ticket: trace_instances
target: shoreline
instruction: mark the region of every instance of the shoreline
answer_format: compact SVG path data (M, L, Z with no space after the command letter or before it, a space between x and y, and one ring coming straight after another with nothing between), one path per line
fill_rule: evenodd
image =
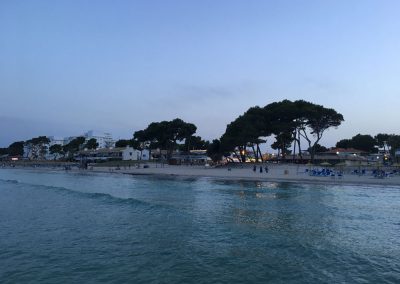
M347 174L340 178L336 176L335 178L329 177L310 176L306 171L310 167L302 165L283 165L273 164L268 166L269 172L265 173L264 167L261 174L258 166L256 172L253 172L252 166L234 167L230 168L226 167L214 168L207 168L203 166L175 166L167 165L164 167L156 167L153 165L148 168L140 168L113 170L111 172L136 176L158 176L181 177L201 177L212 178L220 180L234 180L249 181L289 183L327 184L334 185L363 185L386 186L400 186L400 175L381 179L366 175L362 176L357 175ZM109 168L102 169L98 167L93 169L92 172L101 172L105 173L110 172Z
M119 170L114 167L94 167L87 170L73 169L66 172L80 173L125 174L123 175L142 176L177 177L198 177L211 178L219 180L240 181L274 182L283 183L299 183L329 185L360 185L383 186L395 186L400 187L400 175L382 178L375 178L371 175L360 175L345 173L342 177L320 176L311 176L305 171L311 167L303 165L296 165L268 164L269 171L266 173L263 167L263 172L259 172L260 166L257 166L256 172L254 172L252 166L232 167L207 168L203 166L191 166L151 165L147 168L136 168L121 167ZM2 169L21 169L43 171L65 171L64 169L51 167L6 167Z
M226 175L224 172L220 173L215 173L209 174L201 172L201 169L198 173L190 172L185 172L187 173L179 172L180 173L170 171L162 173L163 172L148 171L144 172L134 171L127 172L127 171L122 170L119 172L112 172L116 173L135 176L152 176L175 177L186 177L209 178L218 180L237 181L269 182L286 183L300 183L309 184L332 185L352 185L356 186L360 185L367 186L369 185L374 186L381 186L400 187L400 176L397 176L388 178L380 179L369 176L346 175L342 178L320 177L316 177L301 173L297 174L297 173L286 175L282 174L278 176L275 174L257 174L252 175L253 173L248 174L236 173ZM107 171L94 171L92 172L107 173ZM208 171L214 169L205 169Z

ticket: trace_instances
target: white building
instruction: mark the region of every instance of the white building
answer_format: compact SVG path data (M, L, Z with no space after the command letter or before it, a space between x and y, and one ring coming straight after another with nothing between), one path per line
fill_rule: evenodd
M86 142L94 137L99 145L98 148L103 149L109 149L115 147L115 142L112 137L110 133L97 133L92 130L87 132L82 135L77 136L73 136L62 138L52 136L48 136L50 142L46 145L47 149L46 154L42 157L48 160L58 159L62 157L62 155L54 155L49 153L49 148L54 145L59 145L64 146L71 142L74 139L78 137L85 137ZM23 157L26 159L31 159L37 156L28 145L24 145L24 153Z
M53 159L57 160L61 158L62 156L63 155L55 154L50 154L49 148L54 145L59 145L63 146L64 144L64 138L54 137L55 136L50 136L48 137L50 141L48 145L47 146L47 152L45 156L45 159L48 160L53 160Z
M96 132L92 130L91 130L82 135L86 138L86 142L87 141L93 138L96 139L98 144L99 144L98 148L112 148L115 146L115 142L112 137L113 136L109 133L106 133Z
M50 142L48 145L49 147L55 145L59 145L63 146L64 144L65 139L64 138L60 138L52 136L47 137L49 138Z
M149 150L145 150L147 149L141 151L134 149L131 147L126 147L122 152L122 160L148 160L150 159L149 155L150 156Z
M115 147L115 142L110 133L97 132L92 130L90 130L83 134L84 135L65 137L63 140L63 145L65 145L69 143L74 139L78 137L85 137L86 142L91 139L95 138L98 144L98 148L111 148Z
M64 139L62 138L56 138L53 136L48 136L49 141L51 141L47 144L43 145L45 153L44 154L40 154L41 149L31 146L33 145L24 144L24 148L23 158L26 159L42 159L51 160L60 158L60 155L53 156L55 155L49 153L51 152L49 151L50 147L57 144L63 146L64 144Z
M83 150L76 154L75 158L78 160L85 160L90 162L107 161L116 161L120 160L127 161L146 160L145 161L149 160L149 151L147 150L140 151L132 148L133 147L127 147L125 148L103 148L95 150Z

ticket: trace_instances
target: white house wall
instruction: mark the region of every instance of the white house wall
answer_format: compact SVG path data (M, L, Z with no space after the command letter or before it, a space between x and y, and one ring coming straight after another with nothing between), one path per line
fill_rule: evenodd
M122 159L125 160L149 160L149 151L147 150L140 151L132 148L131 147L127 147L127 148L123 150L122 155Z

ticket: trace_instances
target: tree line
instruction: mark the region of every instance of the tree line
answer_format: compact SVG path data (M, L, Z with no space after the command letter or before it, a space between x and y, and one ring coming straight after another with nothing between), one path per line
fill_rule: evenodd
M120 147L131 146L136 149L141 150L148 149L151 156L151 151L155 149L162 149L167 151L167 159L171 158L173 151L179 149L179 150L188 152L192 149L207 149L209 143L205 141L199 136L194 135L198 128L194 124L185 122L181 119L177 118L170 121L153 122L148 125L145 129L134 132L132 139L126 140L120 140L116 142L116 147Z
M56 144L49 146L50 140L47 136L40 136L33 138L26 141L18 141L10 144L8 148L0 148L0 155L19 156L26 156L33 160L44 160L47 153L53 154L54 159L57 157L61 157L68 160L72 159L75 153L85 148L88 149L96 149L99 145L96 139L92 138L87 141L85 137L77 137L73 139L65 145Z
M292 151L288 150L293 144L293 153L298 152L301 157L302 153L302 141L307 141L307 148L310 152L312 161L314 159L315 153L320 141L327 130L332 127L338 127L344 120L343 115L333 109L325 107L302 100L298 100L293 102L289 100L280 101L269 104L264 107L252 107L228 125L225 132L220 139L213 140L209 148L209 155L217 160L229 153L233 153L239 161L245 162L246 156L247 148L251 148L255 156L256 161L264 162L260 149L260 144L265 143L269 137L273 136L275 140L270 147L277 150L283 157Z
M381 133L374 136L368 135L358 134L349 139L342 139L336 143L336 147L341 148L352 148L356 149L361 150L367 153L377 153L379 148L383 149L385 152L389 152L393 156L395 155L395 151L400 148L400 135L392 134L385 134Z
M252 107L233 121L227 125L225 133L218 139L208 142L195 135L197 128L194 124L185 122L179 118L169 121L153 122L144 129L135 132L132 139L117 141L116 147L132 146L137 149L147 149L151 152L154 148L167 150L167 158L171 157L172 152L177 149L187 151L193 148L207 150L208 155L215 161L220 160L223 156L228 157L233 153L241 162L245 162L247 150L252 148L256 161L263 161L260 145L266 142L268 137L274 136L275 140L271 147L278 150L283 156L290 152L289 147L293 144L301 156L301 140L308 141L307 149L310 149L312 158L325 131L330 128L339 126L344 119L342 115L333 109L325 107L302 100L294 101L285 100L280 102L275 102L262 107Z
M171 158L173 151L177 150L188 152L193 149L207 150L207 154L215 161L221 160L224 156L228 158L233 154L239 161L246 162L247 152L253 152L256 162L263 162L263 157L260 146L272 138L271 148L277 150L280 156L284 157L289 154L298 154L302 159L302 153L307 149L313 161L316 153L328 150L319 144L326 131L331 128L337 128L344 120L343 115L333 109L302 100L291 101L284 100L279 102L273 102L263 107L257 106L250 108L244 113L228 124L224 133L221 137L210 142L204 140L199 136L195 135L197 128L193 123L189 123L177 118L170 121L152 122L144 129L134 132L131 139L122 139L117 141L115 147L122 147L130 146L141 151L146 149L150 152L156 149L166 150L167 159ZM48 147L50 140L45 136L39 136L26 141L13 142L8 148L0 148L0 154L8 154L12 156L22 156L25 149L31 159L43 159L47 152L64 159L71 159L76 152L85 148L90 149L95 149L99 146L95 138L86 141L84 137L76 137L64 146L56 144ZM377 152L378 147L390 150L394 156L395 149L400 148L400 136L393 134L379 134L374 137L367 135L358 134L350 139L344 139L337 142L336 147L343 148L353 148L370 153Z

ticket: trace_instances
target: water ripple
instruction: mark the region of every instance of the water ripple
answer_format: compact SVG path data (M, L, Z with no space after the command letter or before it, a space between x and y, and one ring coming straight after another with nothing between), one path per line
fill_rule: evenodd
M343 186L301 185L227 181L199 178L186 179L74 174L64 173L43 173L23 171L9 171L0 173L0 283L7 283L194 283L400 283L400 206L400 190L395 188Z

